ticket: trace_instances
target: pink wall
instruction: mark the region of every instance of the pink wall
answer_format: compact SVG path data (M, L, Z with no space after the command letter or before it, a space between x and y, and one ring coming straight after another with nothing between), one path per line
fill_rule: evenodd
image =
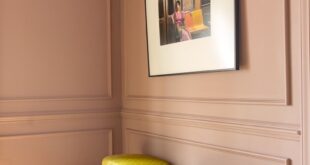
M256 1L240 0L241 24L240 34L241 70L233 72L207 73L164 77L148 78L145 24L144 0L0 0L0 165L9 165L29 164L90 165L100 164L101 158L112 153L120 153L122 149L128 153L147 153L169 160L175 165L225 164L238 165L242 164L263 165L308 165L310 142L309 112L310 74L309 43L309 0L266 0ZM122 108L122 129L120 114Z
M109 154L121 152L120 110L121 104L120 59L120 38L118 34L120 17L119 1L113 0L13 0L0 0L0 165L17 165L21 164L32 165L86 165L98 165L103 157ZM113 33L113 38L109 37Z
M124 151L130 153L146 153L158 156L168 160L177 165L200 164L223 164L238 165L242 164L263 165L272 165L307 164L307 149L302 147L309 140L307 122L307 103L309 99L306 94L309 86L309 24L309 1L305 0L266 0L258 1L240 0L240 46L241 70L232 72L208 73L163 77L148 78L144 0L122 0L123 54L123 129Z

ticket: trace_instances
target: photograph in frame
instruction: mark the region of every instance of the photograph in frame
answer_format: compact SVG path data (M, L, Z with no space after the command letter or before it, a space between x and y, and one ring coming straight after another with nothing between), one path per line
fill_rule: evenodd
M237 45L236 31L237 27L236 8L236 0L145 0L145 6L147 30L148 52L149 76L157 76L201 72L205 72L231 70L238 70Z

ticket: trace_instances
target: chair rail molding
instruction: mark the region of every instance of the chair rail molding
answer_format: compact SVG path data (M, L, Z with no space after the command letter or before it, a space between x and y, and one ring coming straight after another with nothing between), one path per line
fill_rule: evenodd
M301 133L298 125L292 125L281 123L262 122L258 121L235 120L216 117L198 116L194 116L171 114L162 114L154 112L155 113L144 113L136 111L131 111L125 108L122 113L123 119L129 119L138 121L142 121L150 123L159 123L167 125L174 125L190 127L207 129L212 130L217 130L225 132L232 132L242 134L246 134L272 138L279 139L295 141L300 141Z

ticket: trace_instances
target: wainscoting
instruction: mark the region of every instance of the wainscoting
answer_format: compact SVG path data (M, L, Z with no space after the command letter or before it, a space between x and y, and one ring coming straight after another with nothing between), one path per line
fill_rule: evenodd
M0 165L16 165L20 164L33 165L99 165L104 156L120 153L122 149L121 122L120 112L121 108L120 55L120 37L110 34L119 32L120 26L119 1L98 0L0 0L0 108Z
M298 150L298 146L301 141L299 132L297 131L278 128L271 128L267 126L254 126L232 123L208 121L199 119L186 119L178 117L167 117L150 114L146 114L133 113L126 110L123 114L123 131L125 152L130 153L148 153L169 160L174 164L189 164L192 162L197 162L194 164L204 164L201 162L209 162L223 164L246 164L250 162L254 164L283 164L288 165L294 160L299 160L298 154L293 149Z
M240 0L240 27L239 31L240 45L240 71L207 73L148 78L147 49L145 26L145 12L143 0L122 0L122 26L123 105L122 117L124 152L133 153L148 153L169 160L175 165L202 164L234 164L238 165L245 164L260 165L264 164L295 165L307 165L309 161L308 151L306 145L309 145L308 127L309 114L307 109L309 102L308 91L309 93L309 0L290 0L256 1Z
M120 136L119 127L116 123L119 122L119 114L114 112L110 113L65 115L55 115L41 116L25 117L3 118L1 120L1 154L0 158L1 164L7 165L18 164L78 164L82 165L87 164L100 164L102 157L114 153L113 148L118 148L122 146L114 145L113 141L118 141Z
M309 165L310 131L309 95L310 91L309 26L309 0L240 0L240 71L206 73L161 77L148 77L146 30L144 0L0 0L0 165L99 165L104 156L121 153L141 153L150 154L168 160L174 165L223 165Z
M164 158L168 159L176 154L183 155L187 155L176 160L174 160L174 164L201 164L209 162L216 162L220 164L231 164L236 165L245 164L249 162L256 164L267 164L273 165L277 164L282 165L289 165L291 161L288 158L280 157L258 153L219 146L206 143L199 142L178 138L159 135L152 133L145 132L127 129L126 133L127 137L128 151L126 152L137 153L143 153L147 152L151 154L162 153L168 153L166 154L157 155ZM151 144L147 143L151 140Z

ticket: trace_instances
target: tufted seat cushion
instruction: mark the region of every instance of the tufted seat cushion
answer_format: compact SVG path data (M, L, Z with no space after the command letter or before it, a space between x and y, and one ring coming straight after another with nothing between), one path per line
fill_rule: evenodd
M161 160L160 159L145 155L116 155L112 156L109 156L103 159L102 164L103 165L168 165L170 164L165 161Z

